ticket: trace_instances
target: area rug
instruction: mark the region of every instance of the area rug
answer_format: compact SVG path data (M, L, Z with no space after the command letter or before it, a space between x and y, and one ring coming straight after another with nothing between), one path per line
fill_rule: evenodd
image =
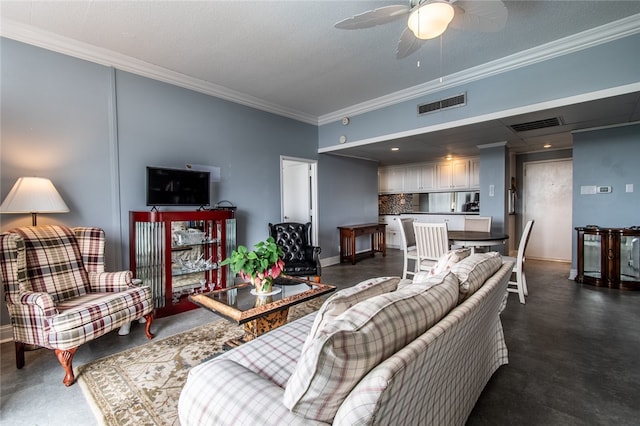
M221 353L223 343L233 338L241 337L244 328L221 319L188 331L124 351L76 368L76 378L99 423L107 426L137 425L179 425L177 409L179 396L191 368ZM320 298L290 308L288 321L292 321L318 309L324 300Z

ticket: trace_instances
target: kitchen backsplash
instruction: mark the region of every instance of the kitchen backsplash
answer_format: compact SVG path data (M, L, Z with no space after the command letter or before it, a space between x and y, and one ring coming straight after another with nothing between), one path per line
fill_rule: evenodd
M408 213L413 213L413 208L414 194L391 194L387 195L379 195L379 215L384 215Z

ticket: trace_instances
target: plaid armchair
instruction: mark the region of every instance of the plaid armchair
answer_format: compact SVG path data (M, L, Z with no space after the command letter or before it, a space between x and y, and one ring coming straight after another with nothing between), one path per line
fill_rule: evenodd
M71 360L80 345L103 335L143 316L146 320L146 334L149 339L153 338L150 329L152 321L153 304L150 289L133 285L131 271L113 272L104 272L104 230L97 228L80 227L71 229L63 226L38 226L17 228L0 234L0 277L3 281L6 301L13 329L17 369L25 365L25 344L53 349L65 372L64 385L71 386L75 379Z

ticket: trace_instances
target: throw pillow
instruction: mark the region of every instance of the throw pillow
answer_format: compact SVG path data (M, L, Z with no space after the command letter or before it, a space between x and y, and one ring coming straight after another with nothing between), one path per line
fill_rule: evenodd
M323 327L302 354L286 386L283 399L285 406L295 413L308 419L331 423L338 409L353 387L374 367L422 334L448 313L458 303L459 285L455 275L448 273L433 278L440 284L428 288L422 285L412 285L362 301L335 318Z
M400 278L396 277L379 277L363 281L351 287L339 291L330 296L323 304L318 311L308 336L303 347L303 352L310 341L314 339L318 331L327 323L347 310L357 303L378 295L396 290Z
M471 248L462 248L449 251L438 259L437 263L433 266L429 272L430 276L436 275L451 269L451 267L463 259L468 257L471 253Z
M451 272L457 276L460 286L460 292L459 303L465 300L481 287L487 279L497 271L502 265L502 259L500 254L496 252L491 252L487 253L478 253L470 256L457 263L451 268Z

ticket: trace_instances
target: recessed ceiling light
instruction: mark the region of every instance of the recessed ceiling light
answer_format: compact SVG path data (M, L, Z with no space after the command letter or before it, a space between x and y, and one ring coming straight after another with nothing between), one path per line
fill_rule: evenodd
M550 148L552 145L548 143L542 146L545 148Z
M399 147L393 147L392 146L391 151L399 151Z
M453 159L452 155L448 155L444 158L447 160L451 160Z

